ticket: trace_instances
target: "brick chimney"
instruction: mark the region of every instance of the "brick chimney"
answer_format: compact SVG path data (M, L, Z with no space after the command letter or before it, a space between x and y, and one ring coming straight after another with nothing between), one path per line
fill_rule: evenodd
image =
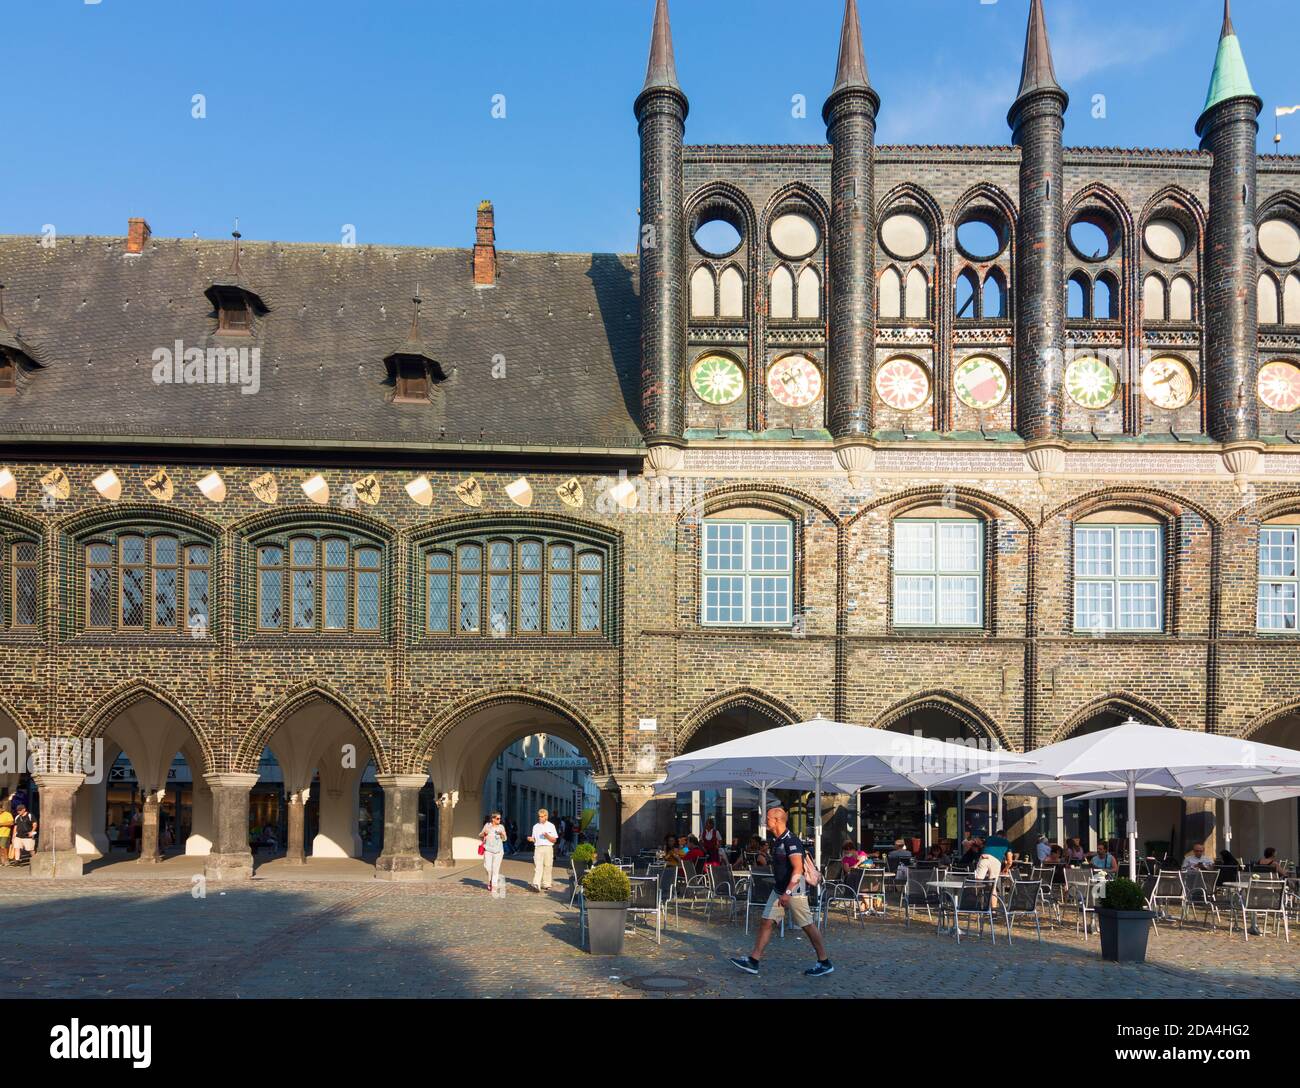
M479 204L477 213L476 236L473 257L474 280L475 286L491 286L495 284L496 274L496 260L494 218L494 210L491 201L484 200Z
M126 252L130 254L138 254L142 253L151 235L151 228L144 218L129 218L128 223L128 231Z

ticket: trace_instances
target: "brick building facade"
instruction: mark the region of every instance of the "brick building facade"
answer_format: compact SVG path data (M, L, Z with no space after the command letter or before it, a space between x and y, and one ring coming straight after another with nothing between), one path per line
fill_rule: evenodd
M634 107L641 135L641 246L639 256L498 253L490 204L479 209L472 251L155 240L138 220L126 238L0 239L0 535L4 536L0 725L9 736L104 738L109 758L125 750L146 792L146 844L176 751L197 771L190 849L216 878L248 875L247 796L267 745L285 773L292 856L355 854L356 783L372 758L385 798L380 877L415 874L422 790L438 798L441 860L473 854L487 766L519 737L546 731L579 747L602 783L601 834L628 849L662 835L673 804L650 793L666 759L701 743L816 715L1027 749L1131 715L1153 723L1300 746L1296 559L1300 508L1300 159L1255 154L1258 110L1235 31L1225 16L1197 151L1066 148L1042 2L1032 1L1020 91L1010 89L1008 147L874 147L879 95L869 82L855 0L847 3L823 146L687 146L688 99L677 80L665 0L657 0L648 77ZM65 769L37 773L44 829L37 871L75 874L102 846L103 790ZM1268 806L1237 835L1297 851L1295 801ZM1213 833L1212 805L1142 801L1179 838ZM302 809L315 798L322 833L304 842Z

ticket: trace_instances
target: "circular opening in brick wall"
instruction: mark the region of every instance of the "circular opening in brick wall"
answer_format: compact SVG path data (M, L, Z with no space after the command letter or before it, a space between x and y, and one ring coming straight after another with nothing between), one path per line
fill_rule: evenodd
M980 262L988 262L999 256L1007 244L1008 232L1005 224L998 215L990 210L978 210L968 214L958 225L956 231L956 244L961 253L969 259Z
M779 216L772 222L769 232L771 244L777 253L789 259L800 259L808 256L816 250L820 240L820 233L816 224L810 217L799 213L787 213Z
M1119 231L1113 220L1101 211L1088 211L1080 214L1071 222L1068 233L1070 246L1076 255L1085 261L1098 262L1109 258L1119 243Z
M1300 231L1294 223L1284 219L1273 219L1264 223L1259 229L1258 238L1259 251L1266 259L1276 265L1290 265L1300 259Z
M1144 240L1147 251L1158 260L1169 262L1180 260L1186 254L1187 242L1186 233L1178 223L1168 218L1158 218L1149 222L1144 231Z
M736 252L744 242L744 220L738 209L725 201L715 200L702 207L695 213L691 227L691 237L696 248L703 254L714 257L726 257Z
M911 260L920 256L930 248L930 231L926 222L917 214L910 212L900 212L888 216L880 226L880 238L883 248L892 256L900 260Z

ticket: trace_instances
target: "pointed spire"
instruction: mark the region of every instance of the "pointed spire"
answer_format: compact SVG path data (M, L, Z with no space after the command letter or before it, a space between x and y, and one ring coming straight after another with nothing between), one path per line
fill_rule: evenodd
M1017 95L1017 101L1032 93L1044 90L1061 90L1056 78L1042 0L1032 0L1028 22L1020 88Z
M642 92L652 89L669 89L682 92L677 77L667 0L656 0L652 37L646 77Z
M1240 43L1231 19L1230 0L1225 0L1223 22L1213 71L1201 120L1198 124L1199 132L1207 112L1222 102L1239 97L1256 98L1262 110L1262 104L1255 92L1248 73Z
M846 0L835 82L831 92L831 97L843 90L851 88L870 89L857 5L857 0Z

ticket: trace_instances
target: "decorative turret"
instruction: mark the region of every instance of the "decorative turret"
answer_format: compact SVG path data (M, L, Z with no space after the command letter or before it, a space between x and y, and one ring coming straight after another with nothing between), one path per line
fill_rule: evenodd
M1042 0L1031 0L1020 88L1008 115L1014 143L1021 148L1015 362L1016 428L1029 446L1030 462L1041 471L1054 466L1062 419L1060 392L1064 383L1064 285L1063 128L1068 96L1055 77Z
M1213 154L1211 173L1204 284L1204 382L1209 435L1225 443L1252 443L1258 438L1259 422L1255 391L1258 360L1257 262L1255 237L1256 217L1257 118L1263 104L1252 86L1231 17L1228 0L1206 104L1196 126L1202 149ZM1239 477L1250 471L1255 457L1249 446L1233 455L1233 470Z
M683 436L682 376L686 353L686 229L683 206L683 155L684 123L690 106L677 80L667 0L657 0L645 84L634 105L639 128L641 155L641 236L639 240L640 269L642 425L654 469L671 469L679 463Z
M856 0L846 0L836 78L822 111L832 152L832 200L829 259L829 335L827 369L829 429L837 442L840 461L855 482L869 466L873 421L871 387L875 333L875 273L874 133L881 99L869 84Z

